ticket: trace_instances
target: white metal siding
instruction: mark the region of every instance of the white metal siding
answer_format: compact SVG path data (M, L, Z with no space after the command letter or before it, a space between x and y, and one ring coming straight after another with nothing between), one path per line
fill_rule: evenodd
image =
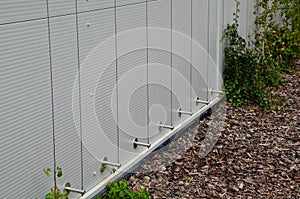
M78 56L77 50L76 21L75 15L71 15L69 16L59 17L50 19L51 33L51 47L53 74L54 98L55 132L56 142L55 140L56 148L56 159L57 165L63 169L63 176L58 181L59 186L63 186L67 182L71 182L72 187L81 188L81 178L79 174L81 174L81 140L78 127L76 130L76 124L73 117L72 96L74 83L77 77L77 72L78 64L77 60ZM74 198L78 195L70 194L70 198Z
M148 119L147 112L147 91L146 87L147 83L147 67L146 50L147 44L145 27L146 29L146 4L144 3L116 8L117 10L117 27L118 35L124 31L136 28L144 28L140 33L138 38L129 45L136 46L137 49L126 54L128 45L127 41L118 37L118 41L117 45L118 55L118 101L120 139L120 162L123 164L131 160L137 153L141 153L146 148L139 147L136 149L133 148L133 138L142 138L138 141L146 142L148 133L147 130L147 123ZM130 74L130 70L135 70L140 68L140 73L134 77L127 75ZM140 86L135 92L132 87L137 84L134 82L139 82ZM127 97L130 92L133 92L129 102ZM130 106L129 111L127 110L127 106ZM125 81L121 81L124 77Z
M175 132L168 129L158 130L158 121L177 127L195 116L185 115L179 117L178 110L197 112L202 105L196 106L196 96L205 101L210 99L207 88L220 89L221 76L216 74L223 57L220 39L223 24L231 22L235 6L232 0L149 0L146 5L146 0L70 0L64 1L56 0L40 1L26 0L4 1L0 2L0 155L1 197L5 199L18 198L20 192L15 189L22 190L22 198L43 198L53 184L53 179L44 176L42 169L52 167L54 159L53 142L53 132L55 136L55 148L56 162L63 170L63 177L57 180L60 189L65 182L70 182L73 188L91 190L96 187L104 187L108 179L114 179L115 175L110 173L110 169L106 169L104 173L100 172L101 162L105 156L111 163L121 163L121 171L126 170L147 152L153 150L155 146L148 149L144 147L133 148L133 139L138 137L140 142L157 144ZM241 28L241 33L246 34L253 28L251 9L253 2L242 2L241 21L248 20ZM161 38L146 29L148 20L148 30L154 27L165 29ZM147 46L158 46L159 42L163 44L165 50L153 48L147 50ZM51 96L51 66L53 74L53 102ZM52 102L54 110L54 133L52 127ZM47 12L47 1L50 15L48 27ZM70 194L71 199L81 197L77 194ZM202 51L197 49L197 43L202 47ZM209 61L208 54L213 58ZM110 41L106 46L104 41ZM113 38L117 32L117 38Z
M176 100L173 100L172 110L173 114L172 118L175 120L179 118L178 113L178 108L180 108L184 111L191 111L191 104L190 100L191 96L190 90L191 80L191 43L190 39L191 35L191 1L173 0L172 5L172 30L177 32L176 35L183 35L186 39L182 41L181 37L175 37L175 33L173 33L172 38L172 54L173 52L172 61L172 69L174 70L172 74L172 88L179 93L175 93L175 98L182 98L177 100L180 102L179 106L175 104ZM182 115L181 120L182 121L188 118L190 116Z
M37 19L46 18L47 14L46 13L47 6L46 5L46 1L42 0L37 1L35 0L1 0L0 3L0 24L12 23L13 22L32 20Z
M104 85L100 85L100 90L97 90L98 93L103 91L102 96L98 95L94 98L97 85L95 81L93 81L99 79L101 74L97 74L94 72L95 68L106 68L107 66L98 61L97 56L101 59L102 54L92 54L92 50L99 45L106 39L114 35L114 9L106 9L104 10L87 12L85 13L80 13L78 17L79 19L79 43L81 72L80 76L81 86L81 97L82 119L82 137L84 146L83 151L83 168L84 172L83 176L85 189L90 189L110 174L107 169L104 174L100 172L101 162L105 156L109 161L117 163L117 147L111 142L116 142L117 137L115 122L106 120L104 118L111 115L108 105L111 103L110 98L112 91L105 91L106 87L110 89L114 81L114 70L110 71L107 78L113 78ZM99 126L96 119L100 120L106 126ZM97 112L99 118L95 118L95 107ZM111 43L110 48L114 48L114 43ZM94 92L94 96L90 95ZM96 102L96 108L94 103L94 102Z
M36 21L0 26L0 99L0 144L1 148L0 153L0 174L1 178L0 185L1 189L0 194L2 198L19 198L21 189L23 198L42 198L47 191L46 187L51 187L52 183L52 179L45 176L42 170L53 166L52 130L51 113L50 75L48 42L47 25L47 20L40 20Z
M76 0L48 0L49 8L49 15L52 16L57 16L68 15L76 13Z
M210 0L209 3L209 50L208 71L208 89L216 90L220 89L218 87L219 70L218 72L219 67L217 66L217 62L218 48L217 50L218 43L221 38L218 38L219 34L218 33L218 17L215 17L219 15L218 14L217 4L218 0ZM210 99L218 95L217 93L209 93L209 99Z
M78 10L80 12L94 11L104 9L110 8L114 7L114 0L77 0Z
M192 39L194 40L192 44L192 87L197 95L192 97L193 109L194 111L205 105L204 104L196 104L196 99L198 98L203 101L208 101L208 95L207 88L208 80L207 80L209 52L208 44L209 40L209 0L205 0L201 1L197 0L193 0L192 20ZM198 107L194 106L198 105Z
M146 0L117 0L117 6L122 6L135 4L139 3L146 2Z
M151 143L160 138L162 134L171 131L166 129L159 130L158 126L159 122L168 125L172 125L171 116L172 105L171 104L171 36L171 31L167 35L162 38L150 33L148 34L149 38L148 42L150 47L148 56L149 60L148 74L149 92L149 121L150 119L149 133L150 143ZM171 29L171 0L166 0L164 1L156 1L148 3L148 24L150 28ZM167 49L154 49L150 46L155 46L156 42L165 43L161 45ZM163 35L165 30L160 30Z

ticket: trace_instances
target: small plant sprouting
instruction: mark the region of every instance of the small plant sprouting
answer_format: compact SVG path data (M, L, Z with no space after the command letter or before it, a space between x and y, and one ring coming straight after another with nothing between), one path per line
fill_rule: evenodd
M188 177L187 176L186 181L191 182L193 181L193 177Z
M123 199L148 199L150 198L148 192L145 190L137 191L135 192L130 190L130 189L127 182L128 181L122 180L118 182L109 183L107 186L108 192L105 194L101 196L96 197L96 199L114 199L118 198Z
M102 174L105 170L107 166L104 164L102 164L100 170Z
M114 173L118 170L114 168L113 168L112 169L111 173Z
M68 199L67 195L69 194L66 191L62 192L60 191L55 182L55 185L51 188L49 193L47 195L46 193L45 199ZM59 167L57 167L53 170L50 168L43 169L44 173L47 177L50 177L52 172L55 176L55 181L57 176L57 178L60 178L62 175L62 169Z

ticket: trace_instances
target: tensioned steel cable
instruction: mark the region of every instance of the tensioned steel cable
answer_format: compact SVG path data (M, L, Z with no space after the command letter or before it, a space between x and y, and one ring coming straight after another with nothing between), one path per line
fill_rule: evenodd
M54 94L53 77L53 73L52 60L52 56L51 37L50 24L49 5L48 0L46 0L47 14L48 35L48 39L49 55L50 73L50 77L51 95L51 107L52 125L53 151L53 155L54 163L53 165L54 169L53 168L54 173L53 178L54 176L54 185L55 189L57 187L56 176L56 156L55 133L55 125L54 106Z
M115 66L115 70L116 74L115 73L116 83L116 98L117 96L116 103L116 109L117 115L116 113L117 131L117 160L119 164L120 162L120 140L119 136L120 136L119 130L120 132L119 125L119 104L118 99L119 101L118 90L118 60L117 41L118 43L117 36L117 32L118 34L117 27L117 2L118 1L114 0L114 14L115 34L115 55L116 59L115 62L116 62Z
M81 162L81 187L82 191L84 189L83 178L84 173L83 154L83 150L82 127L82 109L81 90L81 74L80 57L80 53L79 34L78 15L78 0L75 0L75 4L76 20L76 36L77 54L77 67L78 83L79 101L79 127L80 139L81 150L80 148Z
M207 28L208 29L207 33L208 31L207 40L207 54L208 52L207 61L207 69L206 73L207 72L206 76L207 84L207 101L210 101L211 95L209 91L210 87L209 89L209 70L210 66L209 68L210 58L210 0L207 0L208 4L207 8L208 8Z
M192 77L193 59L192 61L193 57L193 0L191 0L190 3L191 3L190 8L190 13L191 11L190 18L190 24L191 28L190 26L191 35L190 33L191 38L190 55L190 101L189 99L190 103L190 112L192 112L192 100L193 102L192 96L193 84L192 80L193 76Z
M150 123L149 114L149 106L150 108L149 102L150 104L149 95L149 41L148 24L149 26L148 21L148 0L146 0L146 40L147 44L146 48L147 54L147 84L146 83L147 89L147 139L148 137L147 141L148 145L150 143L149 132L149 121Z
M171 86L170 84L171 90L170 92L171 96L171 103L170 112L171 114L170 113L171 118L170 116L171 122L171 126L173 126L173 81L172 83L173 79L173 71L172 73L173 67L173 0L170 0L171 6L171 53L170 51L171 59Z

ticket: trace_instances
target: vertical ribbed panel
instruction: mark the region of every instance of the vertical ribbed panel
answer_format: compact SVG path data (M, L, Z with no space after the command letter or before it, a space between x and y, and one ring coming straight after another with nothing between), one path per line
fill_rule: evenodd
M227 24L231 24L233 21L233 13L237 12L236 11L236 4L234 0L223 0L224 2L224 19L223 17L224 23L224 28L226 28Z
M222 38L217 38L219 34L218 33L218 26L217 28L218 22L218 17L217 17L219 14L217 8L218 0L210 0L209 3L209 52L210 58L208 64L208 81L209 89L218 90L218 79L220 76L219 72L220 74L219 68L217 65L217 58L218 48L217 50L218 43L221 39ZM217 93L211 93L211 98L218 95Z
M199 103L197 107L195 101L198 98L203 101L207 101L208 97L207 86L207 72L209 56L208 48L209 32L208 28L209 18L209 14L208 10L209 8L208 3L209 5L209 0L205 0L201 1L197 0L193 0L192 13L192 34L193 38L192 47L192 87L196 96L192 97L193 108L196 110L205 105Z
M44 18L47 16L46 7L46 1L42 0L38 1L34 0L1 0L0 3L0 24L9 23L18 21L22 21L35 19L40 18Z
M248 12L247 17L247 37L250 33L250 38L253 39L254 39L254 38L253 34L251 34L255 29L255 15L253 13L255 10L254 5L255 7L256 2L254 1L247 1L247 14Z
M210 7L209 27L209 49L210 58L213 59L209 61L214 63L212 64L216 64L217 60L217 47L218 43L221 39L222 38L217 38L219 34L218 33L218 17L217 17L219 14L217 8L218 0L213 0L209 1L210 5Z
M150 143L160 138L161 134L164 134L170 130L164 129L163 128L160 132L157 124L161 121L163 124L170 125L172 124L171 117L171 32L168 36L164 36L164 41L149 32L149 38L148 42L150 47L156 43L161 41L161 45L166 49L161 50L159 49L149 49L149 69L148 67L149 77L148 81L149 83L149 105L150 127L149 131ZM165 1L157 1L148 3L148 26L152 28L154 27L156 28L171 29L171 0L167 0ZM162 34L165 31L161 30Z
M121 6L133 4L144 2L146 2L146 0L117 0L117 6Z
M137 155L136 155L146 148L140 147L136 149L133 148L133 138L140 138L139 141L145 142L147 137L147 86L146 88L147 80L147 69L146 62L147 64L146 49L147 45L146 36L146 3L133 5L121 7L117 7L117 28L118 34L122 34L123 31L139 28L144 28L136 33L136 40L129 44L126 38L132 38L131 33L122 37L118 37L118 41L117 45L118 51L118 101L120 138L119 136L120 144L120 162L123 164L127 162ZM136 70L134 77L131 72L132 71ZM132 46L132 49L127 49ZM136 89L132 87L137 86Z
M178 107L185 111L197 111L202 105L196 106L196 96L205 102L209 97L206 88L220 89L220 76L216 73L223 52L220 48L221 23L219 18L221 9L225 12L223 22L231 22L235 6L233 0L225 0L225 9L219 7L223 1L213 0L148 0L148 26L174 30L173 34L163 31L169 35L158 38L150 32L146 33L146 0L117 0L117 46L114 38L109 38L115 35L114 0L70 0L66 1L49 0L51 54L53 77L56 165L63 168L63 177L57 180L60 189L65 182L70 182L74 188L89 190L111 175L111 168L106 169L104 173L100 172L101 162L105 156L111 163L121 163L121 171L133 159L148 151L143 147L133 148L133 139L138 138L140 142L151 143L161 139L160 135L170 132L167 128L159 132L157 125L161 120L163 124L176 126L188 118L188 115L178 116ZM0 3L0 166L0 194L2 198L19 198L22 189L22 198L43 198L53 184L53 179L45 177L42 168L53 167L53 145L50 64L46 1L20 0L11 1L3 0ZM254 4L242 2L241 15L249 14L241 17L241 21L247 21L242 28L245 35L251 28L253 16L249 10ZM160 41L166 49L146 48ZM78 33L76 25L76 6L78 6ZM71 194L69 199L78 198L79 194ZM78 50L81 70L78 74ZM82 137L79 133L82 126ZM213 58L209 61L208 54ZM106 40L110 41L103 45Z
M53 167L53 155L51 109L50 80L50 75L47 24L47 19L38 21L0 26L0 44L1 48L0 55L0 138L0 144L1 148L0 153L0 174L1 178L0 185L1 189L0 192L1 198L20 198L20 191L23 198L43 198L53 183L52 178L47 178L43 173L43 168Z
M172 45L172 49L173 55L172 59L173 67L172 79L173 91L180 104L179 107L174 104L172 105L173 109L173 115L172 117L174 120L179 119L177 111L180 107L184 111L190 111L191 102L190 95L190 88L191 84L190 79L191 75L190 71L191 67L191 40L191 1L173 0L172 12L173 14L172 18L173 22L173 31L183 34L185 39L178 39L173 32ZM190 116L182 115L181 119L182 121L188 118Z
M81 12L89 11L94 10L98 10L108 8L112 8L114 5L114 0L77 0L78 7L78 11Z
M80 79L81 79L82 125L82 135L84 147L83 150L84 177L84 189L90 189L111 173L106 170L105 173L100 173L101 162L105 156L111 162L117 162L117 148L114 144L117 138L116 126L114 121L110 121L106 118L111 118L111 109L110 105L113 82L115 81L114 74L113 65L106 65L102 59L105 60L107 57L104 52L109 51L115 52L114 49L115 45L113 39L103 52L103 47L101 47L97 50L93 51L102 42L114 35L114 9L105 9L107 10L96 11L79 14L79 42L80 52L81 74ZM110 78L106 81L97 81L101 78ZM104 77L102 73L108 67L110 67L108 71L107 70ZM93 175L95 171L97 175Z
M210 0L200 0L202 1L197 0L193 0L192 3L192 9L193 7L192 14L193 21L192 23L193 39L197 42L206 50L208 49L208 22L209 24L208 17L208 5Z
M218 15L219 24L218 29L219 27L219 35L222 36L223 36L224 24L224 0L220 0L218 5L219 7L219 17ZM219 55L218 59L219 65L219 70L222 71L223 71L224 57L224 45L223 40L220 40L219 44ZM220 77L221 80L224 77Z
M250 1L240 1L240 5L239 7L242 12L240 13L239 14L240 18L239 19L239 31L242 36L246 39L247 37L247 30L248 22L247 24L248 12L248 2ZM242 13L244 14L241 14Z
M51 44L53 76L54 94L54 105L56 148L56 162L59 167L63 168L63 176L57 180L62 187L65 182L70 182L74 188L81 188L81 183L79 175L81 172L81 149L79 129L76 130L75 122L73 116L73 109L72 105L73 101L72 94L73 96L74 83L77 77L77 57L76 24L76 19L74 15L50 19L51 33ZM71 194L70 199L75 197L78 195ZM75 100L78 100L78 96L76 96ZM78 105L78 101L74 103Z
M68 14L75 13L76 1L74 0L69 0L65 1L59 0L48 0L49 8L49 15L52 16L64 15Z

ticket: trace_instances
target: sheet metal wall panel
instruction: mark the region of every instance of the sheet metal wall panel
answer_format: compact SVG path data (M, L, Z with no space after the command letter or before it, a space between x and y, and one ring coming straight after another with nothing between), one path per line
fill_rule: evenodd
M255 29L255 15L253 13L255 10L254 5L255 7L256 2L254 1L247 1L247 29L246 33L247 32L247 37L250 34L250 39L253 40L254 40L254 35L252 34ZM247 41L249 40L248 37L247 38L246 36Z
M110 101L107 101L110 96L109 91L105 91L106 87L110 89L112 80L104 83L100 89L100 92L103 92L103 97L98 98L90 95L94 93L97 87L97 82L91 82L91 80L101 78L101 73L97 73L98 70L103 70L108 66L102 64L101 59L106 57L97 51L93 55L93 49L95 48L108 38L114 35L114 9L105 9L107 10L96 11L79 14L79 44L80 52L81 74L81 91L82 113L82 138L85 145L83 149L84 179L84 188L88 190L94 186L110 174L107 170L105 173L100 173L100 170L102 158L107 157L110 162L117 162L117 148L111 143L116 143L117 135L115 123L106 119L111 113L108 106ZM115 45L112 41L106 51L114 49ZM97 125L100 120L105 123L105 127ZM93 114L96 109L100 115ZM111 73L109 77L113 76L112 71ZM104 103L100 107L99 104ZM103 110L99 110L99 108L103 108ZM93 175L95 171L97 175ZM85 64L86 61L90 64ZM100 48L99 51L104 50Z
M164 40L162 42L162 37L159 38L155 35L149 32L148 37L149 47L155 45L155 43L160 42L165 49L149 49L148 57L149 61L148 73L149 91L149 112L150 122L149 131L150 143L160 138L160 135L170 131L171 130L165 129L159 130L158 126L159 122L168 125L172 125L171 116L172 105L171 104L171 32L166 36L163 37ZM156 1L148 3L148 26L152 28L162 28L171 30L171 0L167 0L165 1Z
M119 6L130 5L139 3L146 2L146 0L117 0L117 6Z
M182 106L178 107L174 104L172 105L173 109L172 111L174 120L178 120L178 108L180 108L184 111L191 111L190 87L191 85L191 44L190 40L191 36L191 1L173 0L172 7L172 12L173 30L185 35L186 38L189 38L185 41L177 38L176 39L173 33L172 44L172 50L173 54L172 61L172 66L174 71L177 71L177 73L173 72L172 75L172 79L173 91L179 92L174 94ZM181 119L182 121L188 118L188 115L182 115ZM174 53L174 51L179 52L179 54Z
M218 43L221 39L222 38L217 38L218 36L218 16L219 14L217 4L218 4L218 0L210 0L209 3L209 9L210 7L209 16L210 14L209 21L209 51L210 59L212 59L211 62L216 63L217 63L217 49Z
M209 54L208 50L209 50L208 44L209 36L209 24L208 26L209 20L209 0L205 0L201 1L197 0L193 0L192 3L193 4L192 9L192 36L194 41L192 43L192 87L196 95L192 97L193 109L195 111L205 105L201 104L196 104L195 99L199 98L200 100L207 101L208 99L208 77L207 79L208 73L208 66Z
M45 18L47 17L46 6L46 1L26 0L13 0L15 1L9 0L1 0L0 3L0 24L10 23L12 22L29 20L36 19Z
M84 12L88 11L104 9L109 8L113 8L114 6L114 0L77 0L78 7L78 11L80 12Z
M49 55L47 27L47 20L39 20L30 22L0 26L0 85L0 144L1 148L0 153L0 174L1 178L0 185L1 189L0 194L2 198L19 198L21 193L17 190L22 190L22 197L25 198L43 198L48 190L52 185L52 181L43 175L42 169L53 166L52 128L51 111L50 78Z
M224 0L220 0L218 3L218 32L219 38L222 38L223 34L223 30L224 23L223 19L224 17L224 13L223 4ZM221 74L223 73L224 54L223 48L224 50L224 44L222 39L219 39L217 48L218 52L217 60L218 66L218 68ZM222 76L220 75L218 79L218 88L223 88L223 74Z
M50 16L54 16L67 15L76 13L76 1L74 0L63 0L65 1L59 0L48 0L49 10L49 14Z
M239 9L240 7L241 12L239 14L239 31L241 35L243 35L244 38L247 39L247 31L248 27L247 29L248 23L247 21L248 17L248 1L241 1L240 4Z
M219 35L221 36L223 35L224 25L224 0L220 0L219 3L219 21L219 26L218 24L219 30ZM219 70L223 72L224 58L224 44L222 40L220 40L219 44L219 55L218 59L219 65ZM222 77L220 77L220 81L221 81L219 84L221 83L222 85Z
M218 90L218 80L219 76L218 73L218 69L219 69L216 64L217 48L217 43L219 39L218 37L217 39L218 31L217 25L218 21L217 15L218 17L217 6L217 1L213 0L209 1L209 57L210 55L208 62L208 89L211 90ZM209 98L210 100L219 94L215 93L210 93L209 91Z
M236 7L236 2L235 4L234 0L224 0L224 8L223 6L224 12L224 19L223 17L224 23L224 28L226 28L227 24L229 24L233 22L233 13L235 13Z
M132 38L132 34L129 34L122 37L118 36L117 46L118 54L118 74L117 72L118 80L118 105L120 136L119 135L120 145L120 161L122 164L126 163L139 153L146 149L143 147L133 148L133 139L138 137L140 142L147 142L148 133L147 128L148 117L147 112L147 68L146 49L147 45L146 34L146 3L127 6L117 8L117 31L119 36L123 31L140 29L139 30L134 37L132 42L128 43L128 38ZM133 77L131 71L137 71ZM129 51L128 47L132 47Z
M52 62L53 70L54 101L55 124L56 164L63 169L63 176L58 179L58 185L63 186L65 182L70 182L73 188L81 188L81 180L80 176L81 172L81 140L79 132L79 129L76 129L76 125L73 116L73 105L72 107L73 99L73 91L74 83L77 77L78 60L76 30L76 19L74 15L59 17L50 19L51 41ZM70 194L70 198L76 198L77 194ZM78 96L74 99L79 100Z

